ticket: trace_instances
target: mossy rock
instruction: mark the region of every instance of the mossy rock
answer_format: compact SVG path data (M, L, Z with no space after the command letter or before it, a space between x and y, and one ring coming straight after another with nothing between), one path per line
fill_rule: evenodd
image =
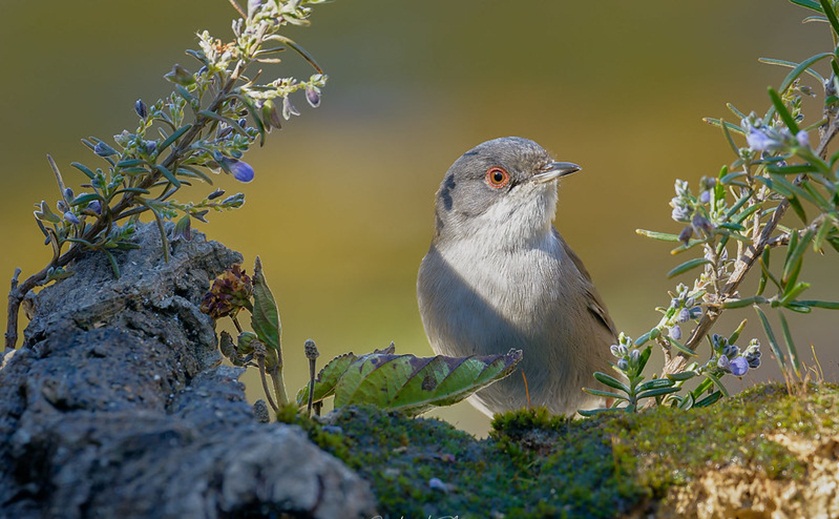
M793 397L780 385L762 385L708 408L682 411L660 407L636 414L616 412L578 421L549 415L545 410L525 410L496 416L490 438L479 440L437 419L413 419L372 408L347 408L333 415L326 426L301 418L286 417L304 426L315 442L344 461L372 484L383 517L640 517L652 514L658 517L767 517L779 511L791 517L839 515L839 387L824 384L808 386Z

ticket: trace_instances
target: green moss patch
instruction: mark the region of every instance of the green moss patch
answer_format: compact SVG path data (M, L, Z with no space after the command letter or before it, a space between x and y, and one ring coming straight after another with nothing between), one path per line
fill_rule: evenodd
M437 419L413 419L372 408L345 408L326 426L286 413L284 421L301 424L318 445L337 456L371 483L384 517L612 517L655 509L656 502L666 496L669 488L688 484L705 470L733 465L746 466L770 479L801 478L806 467L789 451L768 437L780 430L805 436L820 433L839 434L839 388L829 385L812 386L801 396L789 396L781 385L760 386L713 406L686 412L660 407L636 414L616 412L578 421L551 415L543 410L524 410L497 415L489 439L478 440Z

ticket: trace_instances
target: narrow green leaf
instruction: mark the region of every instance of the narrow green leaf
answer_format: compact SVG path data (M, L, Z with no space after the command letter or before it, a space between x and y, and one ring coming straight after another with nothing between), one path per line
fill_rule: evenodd
M677 381L684 381L689 380L699 375L696 371L686 371L684 372L668 374L666 375L670 380Z
M694 403L693 407L698 408L707 407L714 404L723 397L723 393L721 391L717 391L709 395Z
M801 376L801 366L796 347L794 341L790 332L788 324L783 312L779 311L778 313L782 328L783 333L792 365L796 376L800 378Z
M770 346L782 372L786 371L786 361L784 356L781 351L772 329L764 312L758 306L754 306L768 339Z
M799 236L797 231L790 231L790 241L788 247L788 252L786 256L781 279L781 283L785 286L795 284L803 263L803 255L811 245L814 232L812 229L808 229L803 236Z
M695 258L685 262L670 270L667 274L667 278L672 278L688 271L699 266L711 263L708 259L702 258Z
M175 142L182 136L191 128L191 124L186 124L174 132L165 139L158 147L158 153L160 153L164 150L170 146Z
M768 90L769 96L778 114L794 136L800 131L798 124L790 113L777 91L770 87Z
M641 392L642 393L637 394L636 399L638 400L646 398L657 397L663 395L678 392L682 389L679 387L662 387L659 388Z
M636 389L637 392L644 391L655 389L664 388L670 388L674 387L675 382L669 378L657 378L645 382L639 385Z
M839 35L839 20L834 9L831 0L819 0L820 5L821 3L822 10L828 19L833 30L836 35Z
M752 296L747 298L735 299L728 299L723 302L722 307L725 309L731 309L747 307L757 303L764 303L767 301L766 298L759 296Z
M795 301L796 305L804 306L812 308L819 308L824 309L839 310L839 302L826 301L814 300L802 300L800 301Z
M595 379L607 386L617 389L627 394L631 393L629 389L625 384L613 377L605 373L601 372L595 372L593 375Z
M95 178L95 174L89 168L82 164L77 162L72 162L71 165L72 166L79 170L92 180Z
M819 13L824 13L820 3L815 0L790 0L790 2L796 5L815 11Z
M793 69L782 82L778 92L784 93L789 87L802 73L806 73L818 80L820 84L824 84L825 79L822 75L810 68L812 64L831 55L831 53L822 53L799 63L783 60L771 58L759 58L759 62L767 64L776 65Z
M684 354L692 357L697 356L696 352L672 338L668 336L665 337L671 345Z
M624 395L612 392L588 388L581 389L586 393L594 396L598 396L606 398L612 398L612 399L628 401L628 397L624 394Z
M780 306L788 306L800 295L810 287L809 283L802 282L796 284L787 290L783 297L779 302Z
M803 206L797 196L793 196L787 199L791 206L798 217L805 225L808 223L806 212Z
M739 156L740 154L739 148L736 144L732 136L728 126L724 123L726 122L721 119L720 127L727 142L735 155Z
M723 186L732 184L736 181L747 176L745 172L738 170L727 174L720 178L720 182Z
M647 237L663 241L672 242L679 242L679 237L675 234L666 233L641 229L636 229L636 234Z
M177 188L181 187L181 183L171 171L167 168L161 164L155 164L154 168L163 175L166 179L170 183Z
M738 326L730 336L729 335L728 342L730 344L735 344L739 338L740 335L744 329L747 323L747 319L743 319Z
M730 396L727 390L718 377L709 373L706 373L705 376L708 380L709 378L715 387L716 386L721 393L726 397Z
M643 372L649 359L651 355L652 350L651 345L649 345L641 351L638 364L638 371Z
M239 125L237 121L221 115L215 112L207 110L202 110L197 113L202 116L222 122L228 125L232 130L241 135L249 138L249 136L245 130Z
M701 120L713 126L721 127L723 126L730 131L733 131L742 135L744 135L743 129L734 124L715 118L706 117Z
M817 167L809 163L802 164L797 164L781 166L775 165L768 165L766 168L769 173L776 174L789 175L819 171Z
M281 323L275 300L265 278L260 258L257 256L255 260L253 279L253 310L251 320L251 327L263 343L268 347L277 351L280 365L282 368L281 341Z
M70 204L72 206L76 206L84 204L88 204L90 202L94 200L101 200L101 198L98 194L94 193L89 193L85 194L81 194L71 201Z

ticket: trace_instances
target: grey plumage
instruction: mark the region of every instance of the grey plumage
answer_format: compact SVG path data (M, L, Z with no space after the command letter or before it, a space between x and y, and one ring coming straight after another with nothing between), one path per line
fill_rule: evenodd
M615 328L583 264L552 226L557 200L556 178L580 169L571 163L556 163L543 148L531 140L509 137L485 142L461 156L449 169L436 196L436 233L419 269L418 302L425 330L433 349L440 354L457 356L505 353L511 348L522 349L525 355L520 366L526 376L532 405L546 405L552 412L568 414L600 403L580 389L592 383L591 372L608 370L609 346L615 342ZM487 414L524 407L527 403L522 373L517 373L480 391L472 399L472 403Z

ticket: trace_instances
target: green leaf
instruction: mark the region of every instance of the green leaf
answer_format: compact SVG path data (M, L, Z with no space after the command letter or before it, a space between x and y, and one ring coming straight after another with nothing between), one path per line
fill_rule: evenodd
M726 397L730 396L727 389L725 387L721 382L719 378L709 373L705 373L705 377L711 381L718 389Z
M674 373L666 375L668 379L675 381L684 381L689 380L699 375L696 371L686 371L684 372Z
M281 343L281 325L276 303L273 294L268 286L264 275L260 258L256 256L253 278L253 295L254 301L251 322L251 326L261 341L268 347L278 352L279 364L282 367Z
M799 218L805 225L809 222L804 208L797 196L793 196L787 199L796 214Z
M820 5L821 3L822 10L827 17L833 30L835 34L839 35L839 19L837 19L836 13L830 0L819 0Z
M186 124L167 137L158 147L158 154L170 146L182 136L191 128L191 124Z
M788 175L812 172L817 172L818 168L808 162L803 164L797 164L781 166L775 165L768 165L766 168L769 173L776 174Z
M669 378L657 378L645 382L639 385L636 389L636 391L648 391L654 389L666 388L670 388L674 387L675 382Z
M821 59L831 56L831 53L822 53L798 63L772 58L759 58L759 62L767 64L782 66L793 69L782 82L778 92L784 93L802 73L808 73L822 84L824 84L826 78L809 67ZM822 18L826 22L826 18Z
M588 388L584 388L582 389L585 393L605 398L610 398L620 400L629 401L628 397L624 394L624 395L612 392Z
M506 354L484 356L454 357L439 356L422 358L413 355L379 354L375 353L361 356L352 363L340 378L335 388L335 408L356 404L371 404L386 409L399 411L412 415L419 414L435 406L451 405L465 398L484 387L511 374L522 358L522 350L512 350Z
M666 338L671 345L684 354L692 357L697 356L697 353L693 350L682 344L678 341L666 335Z
M723 393L721 391L717 391L709 395L694 403L693 407L698 408L707 407L715 403L723 397Z
M94 179L96 175L89 168L82 164L77 162L72 162L71 165L72 166L79 170L92 180L93 179Z
M636 234L647 237L663 241L672 242L679 242L679 236L675 234L666 233L641 229L636 229Z
M638 373L643 372L649 359L651 355L652 350L651 346L648 345L645 349L641 350L638 366Z
M78 196L70 202L70 206L76 206L89 203L94 200L101 200L101 198L98 194L92 193L88 193L86 194L82 194Z
M629 387L620 381L613 377L605 373L601 372L595 372L593 375L595 379L607 386L617 389L627 394L631 393L630 392Z
M636 397L637 400L659 396L672 393L678 392L682 389L679 387L662 387L659 388L641 392Z
M747 319L743 319L738 326L732 333L728 338L728 344L735 344L739 338L747 323Z
M834 310L839 310L839 302L826 301L814 300L803 300L794 302L796 306L803 306L813 308L829 309Z
M812 229L808 229L803 236L799 236L797 231L790 231L790 241L788 247L788 252L786 256L781 279L781 283L786 287L795 284L803 263L803 256L812 242L814 232Z
M154 168L162 174L166 179L170 183L177 188L181 187L181 183L171 171L167 168L161 164L155 164Z
M765 314L759 306L754 306L768 339L770 346L782 372L786 371L786 361L784 356L781 351L771 327Z
M796 5L815 11L819 13L823 13L821 6L818 1L812 0L790 0L790 2Z
M780 95L771 86L768 90L769 96L778 114L793 135L796 135L800 130L799 126L785 105Z
M696 258L687 261L679 265L668 272L667 275L668 278L672 278L688 271L699 266L712 263L708 259L702 258Z
M792 365L796 376L800 378L801 376L801 366L796 347L793 339L786 319L782 312L778 311L783 333Z

